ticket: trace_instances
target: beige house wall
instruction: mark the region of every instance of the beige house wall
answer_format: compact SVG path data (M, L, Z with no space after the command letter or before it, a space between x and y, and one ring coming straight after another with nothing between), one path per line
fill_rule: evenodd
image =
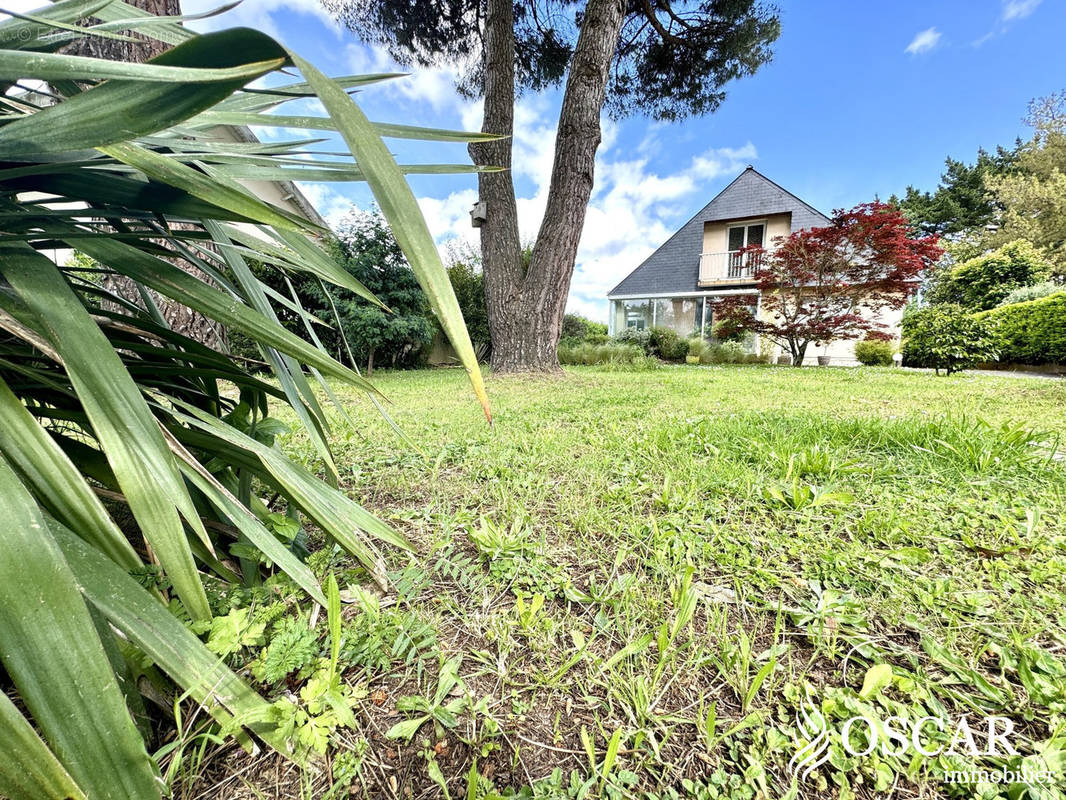
M824 345L817 346L813 343L808 347L804 361L804 366L817 365L818 356L829 356L833 365L858 365L854 352L854 347L858 339L843 339ZM898 347L900 338L903 309L885 309L875 315L867 313L863 314L885 326L884 330L895 338ZM775 361L779 355L788 354L788 351L764 339L760 344L759 352L769 356L771 361ZM759 319L769 320L769 316L764 306L760 306Z
M742 225L750 225L765 220L766 228L764 239L764 245L768 248L775 246L775 237L787 237L791 232L791 212L747 219L705 223L703 238L703 253L718 253L727 252L728 246L727 230L731 227Z

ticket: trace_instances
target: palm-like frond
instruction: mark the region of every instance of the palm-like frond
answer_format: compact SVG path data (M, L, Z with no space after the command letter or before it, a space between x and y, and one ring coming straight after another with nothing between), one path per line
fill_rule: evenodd
M369 122L347 92L390 76L329 78L266 35L245 28L199 35L116 0L67 0L0 23L0 301L0 657L17 701L0 694L0 796L144 797L158 795L161 783L126 706L115 669L115 631L230 728L243 726L273 747L285 746L263 722L263 700L212 656L154 594L128 574L156 564L187 613L196 620L212 614L201 575L257 582L263 561L282 571L320 603L324 596L308 567L267 526L272 511L250 488L264 486L358 559L375 581L385 581L380 547L406 547L404 539L354 501L273 448L268 400L287 402L305 426L327 473L335 481L327 419L310 381L336 378L375 393L368 381L278 323L277 307L303 318L311 331L322 322L257 280L245 260L263 261L291 273L306 272L373 300L372 295L331 260L317 241L325 232L303 217L257 198L242 181L367 180L463 362L488 416L487 398L454 294L404 175L411 172L442 173L473 169L463 165L399 166L381 136L464 142L480 135ZM244 365L170 328L152 298L164 297L256 340L277 381L257 379ZM63 55L62 47L79 36L125 37L132 30L174 47L145 65ZM315 151L318 141L232 142L216 134L223 124L336 130L349 148L346 154ZM329 116L314 119L272 113L282 103L319 97ZM304 79L262 89L248 84L296 67ZM57 263L57 251L89 255L92 265ZM117 278L136 288L137 301L110 288ZM233 558L230 547L259 550L263 559Z

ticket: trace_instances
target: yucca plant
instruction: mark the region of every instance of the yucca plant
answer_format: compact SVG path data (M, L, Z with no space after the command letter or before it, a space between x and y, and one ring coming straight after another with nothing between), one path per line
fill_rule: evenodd
M288 753L287 744L263 721L265 702L205 648L179 617L203 621L212 614L202 578L256 583L268 567L282 571L321 604L324 596L312 572L270 527L280 512L298 513L356 558L375 581L385 581L380 546L405 548L404 539L340 491L328 441L328 422L313 384L336 378L376 393L359 375L279 325L274 309L282 305L304 317L311 342L319 321L254 278L246 258L307 274L374 298L324 254L316 225L254 197L241 180L367 181L463 362L488 415L482 379L451 286L403 173L458 171L468 166L401 167L394 161L381 136L467 142L467 134L370 123L347 92L389 76L329 78L264 34L243 28L200 36L116 0L65 0L0 24L0 433L0 797L141 798L159 796L162 785L133 714L141 703L125 657L149 661L247 746L259 740ZM276 380L262 380L233 359L173 331L159 312L155 297L172 299L256 341ZM173 46L148 64L122 63L68 55L62 49L78 36L126 37L132 31ZM220 125L260 125L335 130L349 147L347 157L315 151L315 142L231 143L212 135ZM291 405L317 448L325 482L272 447L271 401ZM284 101L318 98L329 116L297 119L272 113ZM140 303L108 289L114 276L135 287ZM72 251L86 255L62 265L56 254Z

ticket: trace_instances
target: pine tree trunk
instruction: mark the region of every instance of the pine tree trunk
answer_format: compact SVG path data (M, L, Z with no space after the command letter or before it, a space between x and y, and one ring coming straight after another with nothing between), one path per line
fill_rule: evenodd
M533 369L558 369L557 348L578 247L594 182L594 159L602 138L600 118L605 99L609 69L616 50L624 18L625 4L620 0L589 0L567 78L557 132L554 161L545 214L531 257L525 295L527 324L532 328L531 336L536 342L534 356Z
M560 114L548 203L527 271L523 271L514 189L511 173L511 139L470 146L475 164L505 166L509 171L479 175L480 200L485 201L487 218L480 231L494 372L558 371L557 347L578 246L593 185L594 156L601 140L600 116L604 102L609 68L618 42L625 11L623 0L589 0L569 71ZM509 0L487 0L484 45L485 83L484 131L510 137L513 132L514 106L514 61L513 6Z
M493 349L492 364L495 369L502 369L496 355L515 352L521 313L522 286L524 279L514 186L511 171L515 92L514 44L514 20L512 0L487 0L484 39L484 106L482 131L506 137L489 142L471 144L469 150L475 165L504 167L504 171L479 174L479 199L486 204L486 218L480 230L488 322Z
M165 43L136 34L131 34L138 40L132 42L94 36L89 36L76 40L64 49L66 53L115 61L144 62L164 52L169 46ZM157 16L177 16L181 15L180 0L126 0L127 4L138 8ZM131 32L123 31L127 36Z

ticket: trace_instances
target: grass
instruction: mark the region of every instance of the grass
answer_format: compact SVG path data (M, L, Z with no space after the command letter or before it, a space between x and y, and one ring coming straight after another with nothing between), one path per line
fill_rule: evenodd
M345 488L405 533L416 552L389 555L392 589L374 594L361 571L328 550L311 555L313 569L337 573L347 605L335 639L356 725L329 728L326 769L301 774L270 757L251 764L240 751L215 754L182 790L189 797L227 774L227 796L487 797L527 785L527 797L598 797L969 796L1008 797L1006 786L944 784L948 769L1051 766L1063 786L1063 724L1066 719L1066 477L1057 438L1066 433L1066 382L971 373L946 378L893 369L677 368L641 373L570 367L562 378L493 378L489 387L497 422L488 429L460 370L375 374L393 417L423 451L398 450L386 424L362 396L343 396L348 417L335 414L337 458ZM805 781L796 782L788 762L807 741L796 713L812 702L833 727L852 715L950 718L1001 715L1012 720L1018 757L850 755L834 742L829 759ZM265 645L274 636L309 639L291 623L308 610L291 600L233 658L254 659L279 697L309 678ZM311 444L291 435L284 446L311 461ZM331 636L320 623L320 642L302 645L329 651ZM952 737L925 729L936 744Z

